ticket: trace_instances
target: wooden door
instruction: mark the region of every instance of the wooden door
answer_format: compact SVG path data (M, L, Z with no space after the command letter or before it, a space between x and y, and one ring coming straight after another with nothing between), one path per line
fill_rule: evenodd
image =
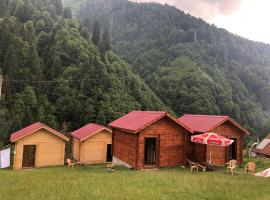
M156 165L157 163L157 138L145 138L144 151L144 165Z
M231 159L237 160L237 139L235 138L229 138L234 141L228 148L228 160L233 160Z
M25 168L30 168L35 167L35 159L36 149L36 145L24 145L23 150L23 160L22 167Z
M112 145L111 144L107 144L107 149L106 162L112 162L112 150L111 152L112 148Z

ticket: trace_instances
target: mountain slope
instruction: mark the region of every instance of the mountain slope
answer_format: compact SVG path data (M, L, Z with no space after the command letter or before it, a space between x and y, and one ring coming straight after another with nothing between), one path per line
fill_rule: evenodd
M63 9L61 0L46 1L42 0L6 0L4 9L5 15L0 20L0 69L4 76L3 91L0 114L0 140L7 141L10 132L36 121L42 121L53 127L67 131L71 131L88 122L96 122L105 124L134 109L153 110L163 110L168 109L143 81L131 71L131 67L111 51L103 52L92 43L88 29L82 26L75 20L70 18L70 13L67 18L62 17Z
M133 66L133 70L141 76L154 91L162 101L179 115L186 113L217 114L225 114L231 116L255 134L261 134L268 130L264 130L265 126L269 121L269 117L270 87L270 46L262 43L253 42L232 34L227 31L208 24L202 20L191 16L171 6L152 3L135 3L124 0L84 0L77 14L80 20L91 28L93 23L98 19L105 24L110 24L111 30L111 35L113 46L119 54Z

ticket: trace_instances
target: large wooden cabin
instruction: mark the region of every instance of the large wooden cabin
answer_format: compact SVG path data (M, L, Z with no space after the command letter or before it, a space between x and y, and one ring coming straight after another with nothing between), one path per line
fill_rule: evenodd
M122 164L135 169L151 168L183 165L186 157L185 148L186 141L191 132L191 131L175 118L166 112L138 111L133 111L109 124L112 129L113 135L113 155L114 163Z
M10 141L15 143L14 154L14 158L13 169L31 168L38 167L64 165L65 147L65 143L70 139L61 133L39 122L37 122L16 132L11 134Z
M101 125L90 123L75 131L71 133L72 137L73 137L72 144L72 154L75 159L81 163L86 164L104 163L113 161L112 160L111 148L112 140L112 135L111 130Z
M243 160L243 142L244 136L249 135L249 132L242 127L232 119L228 116L206 115L194 115L186 114L177 120L193 131L193 134L201 134L207 132L213 132L228 138L229 138L235 141L228 147L221 147L210 145L206 145L198 144L190 142L190 137L186 145L187 149L186 156L195 161L204 162L209 161L210 153L211 151L212 164L222 165L228 162L228 160L235 159L241 164Z

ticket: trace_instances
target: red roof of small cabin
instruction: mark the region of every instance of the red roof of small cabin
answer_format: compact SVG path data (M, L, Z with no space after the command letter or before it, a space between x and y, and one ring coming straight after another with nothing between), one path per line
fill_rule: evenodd
M67 136L64 135L64 134L57 131L45 125L40 122L36 122L36 123L30 125L18 131L11 134L10 139L11 142L15 142L15 141L24 137L39 130L43 128L56 135L68 141L69 140Z
M96 134L97 133L103 130L109 130L107 131L111 132L109 129L104 126L98 124L90 123L77 130L71 133L72 136L80 140L81 141Z
M125 131L136 133L141 130L165 116L169 117L171 119L180 125L184 128L189 131L191 131L191 130L176 119L168 114L167 112L161 111L133 111L129 113L110 123L109 126L113 128L119 128L117 129L127 130Z
M248 135L250 134L248 131L241 127L241 126L228 116L214 115L199 115L185 114L185 115L179 118L178 121L179 121L188 127L194 132L208 132L212 130L217 127L223 123L228 120L241 130L246 134Z

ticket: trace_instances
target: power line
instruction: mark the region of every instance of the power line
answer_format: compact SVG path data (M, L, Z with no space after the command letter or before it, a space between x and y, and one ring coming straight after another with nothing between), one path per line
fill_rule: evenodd
M26 83L55 83L64 81L71 82L80 82L84 79L78 80L70 80L64 79L58 80L42 81L32 81L22 80L6 79L1 79L5 82L11 82ZM101 80L110 80L106 78L100 78L96 79L90 78L91 79L87 78L86 80L92 80L96 81Z

